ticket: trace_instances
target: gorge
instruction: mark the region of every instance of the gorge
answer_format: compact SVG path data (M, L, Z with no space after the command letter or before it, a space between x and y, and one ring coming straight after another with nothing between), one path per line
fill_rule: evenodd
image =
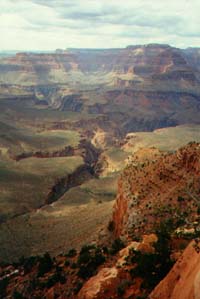
M146 44L117 49L69 49L46 53L21 53L0 57L0 278L1 298L10 298L16 291L24 298L119 299L140 298L198 299L198 287L193 287L195 280L198 285L199 258L198 254L199 234L199 214L200 102L200 48L179 49L165 44ZM193 273L190 280L179 272L180 267L184 273ZM180 291L184 284L188 285L188 294ZM143 270L147 268L151 270L147 279ZM194 257L195 265L189 260L190 255ZM166 245L166 252L161 245Z

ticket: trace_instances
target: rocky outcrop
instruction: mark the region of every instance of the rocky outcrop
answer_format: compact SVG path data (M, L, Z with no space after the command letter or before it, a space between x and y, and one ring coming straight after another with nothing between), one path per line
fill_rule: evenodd
M110 296L115 293L116 287L119 283L120 282L119 271L120 270L115 267L111 267L113 268L104 268L100 270L98 274L87 281L79 293L78 298L79 299L101 299L106 297L104 296Z
M174 153L157 155L152 156L152 160L148 159L141 161L140 153L134 155L131 163L125 169L118 183L118 195L114 207L113 218L115 229L115 236L125 235L129 237L139 234L143 232L152 231L160 221L173 217L180 220L182 219L184 223L188 222L188 225L194 221L197 214L200 192L199 194L200 186L199 182L200 166L200 144L192 143Z
M130 266L128 262L128 258L130 254L130 252L135 251L143 253L153 253L154 251L153 244L158 241L156 235L153 234L149 235L144 235L142 242L132 242L126 247L119 252L117 258L116 262L113 261L113 266L108 268L109 267L100 269L98 273L94 276L89 279L83 286L78 295L78 299L97 299L116 298L114 299L123 298L136 298L132 296L134 296L143 294L140 287L142 280L140 279L136 279L134 284L129 272L130 270ZM121 294L120 296L120 290L123 290Z
M200 299L200 257L199 250L197 250L195 242L192 242L186 249L183 254L176 263L169 273L158 285L149 296L149 299L158 299L162 298L169 299Z

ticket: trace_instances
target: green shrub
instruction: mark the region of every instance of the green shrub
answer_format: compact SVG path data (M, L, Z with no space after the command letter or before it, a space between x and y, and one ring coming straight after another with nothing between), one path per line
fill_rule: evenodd
M177 201L180 202L184 202L185 200L182 196L178 196Z
M30 293L34 291L35 291L36 288L40 286L39 279L37 278L33 278L33 279L29 281L29 285L28 286L27 291Z
M127 287L130 286L130 282L127 280L122 280L122 282L118 285L117 290L117 295L119 296L123 296Z
M77 251L74 249L70 249L66 255L66 257L75 257L77 255Z
M197 210L197 214L200 215L200 205L198 204Z
M0 280L0 299L2 299L6 298L6 291L9 281L9 279L7 278L3 278L5 279Z
M14 290L13 295L13 299L24 299L23 295L16 290Z
M115 227L114 221L109 221L108 226L109 227L107 227L110 232L113 232Z
M80 255L86 252L88 252L94 249L96 249L96 246L92 244L93 245L85 245L81 248Z
M53 265L53 262L49 254L50 253L45 253L43 257L40 257L38 269L38 277L44 276L43 275L51 270Z
M171 268L173 264L170 258L171 253L170 242L170 235L172 227L170 221L166 221L161 223L157 230L158 241L154 244L155 252L153 253L143 253L139 251L133 251L135 250L130 251L130 257L131 263L135 264L134 268L130 269L130 273L133 278L138 277L143 278L143 282L141 286L142 288L152 290L158 283L168 272Z
M98 267L99 266L103 263L105 262L105 257L103 254L101 249L100 248L93 245L86 245L88 246L83 246L81 250L78 258L77 263L79 267L78 276L84 279L86 279L92 276L95 272Z
M112 244L110 251L111 254L114 255L121 250L121 249L125 247L124 243L123 242L119 237L117 240L116 238Z
M108 254L109 252L108 247L107 246L103 246L102 251L104 254Z
M78 294L78 292L79 292L83 285L84 284L80 281L78 281L74 289L74 294Z
M70 266L70 261L66 260L64 265L67 267Z
M94 272L94 268L91 268L91 264L90 266L81 265L79 269L77 274L80 278L84 279L88 279L89 277L93 276Z
M77 264L78 262L79 266L81 264L85 264L89 262L91 258L91 254L89 250L88 251L84 251L81 253L80 254L78 258Z
M71 265L71 269L76 269L77 267L77 265L74 261Z
M25 274L29 273L32 269L37 263L40 259L38 256L30 256L32 257L24 258L23 261L23 265L22 263L24 270Z
M51 275L48 279L46 283L46 287L49 288L50 288L56 284L56 283L60 282L62 284L66 283L66 279L65 276L64 276L59 272L54 273L52 276Z

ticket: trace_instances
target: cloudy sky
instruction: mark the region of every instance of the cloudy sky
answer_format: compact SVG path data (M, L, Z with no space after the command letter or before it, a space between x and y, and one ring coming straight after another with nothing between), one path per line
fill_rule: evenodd
M0 50L53 50L57 48L79 47L96 48L123 47L131 44L160 43L167 43L179 47L200 46L200 0L91 0L0 0Z

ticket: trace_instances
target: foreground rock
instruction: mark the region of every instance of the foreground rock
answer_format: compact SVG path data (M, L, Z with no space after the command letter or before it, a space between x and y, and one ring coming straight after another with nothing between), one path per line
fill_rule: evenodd
M183 254L176 263L165 279L161 281L151 294L149 298L152 299L158 299L162 298L169 299L200 299L200 255L197 249L195 249L195 244L193 241L186 249Z
M153 253L154 249L153 245L157 240L157 236L153 234L143 236L143 240L140 242L132 242L126 247L121 250L118 254L116 262L113 262L113 267L108 268L103 268L94 276L89 279L84 285L80 291L78 295L78 299L97 299L118 298L123 295L123 298L133 298L132 296L138 295L142 295L140 288L141 283L142 279L136 277L135 282L133 282L129 271L131 267L127 262L132 251L138 251L142 253Z
M101 269L97 275L88 280L80 292L78 296L79 299L99 299L103 298L103 294L108 296L113 294L116 288L116 285L120 282L119 275L119 270L115 267L111 267L113 268L105 268Z

